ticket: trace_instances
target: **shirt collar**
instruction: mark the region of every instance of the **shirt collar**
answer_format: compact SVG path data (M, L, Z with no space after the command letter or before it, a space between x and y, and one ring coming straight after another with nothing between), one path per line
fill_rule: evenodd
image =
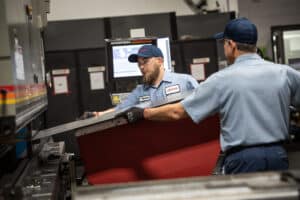
M258 54L254 53L247 53L242 55L241 55L238 57L236 59L234 63L234 64L242 62L246 60L254 60L261 59L261 58Z
M162 81L168 82L172 82L172 75L168 72L165 71L164 73L164 77L163 77Z
M147 89L151 87L153 88L157 88L164 82L170 82L171 84L172 80L172 77L170 73L165 71L164 74L162 81L161 81L157 87L156 87L152 85L148 85L144 84L144 89Z

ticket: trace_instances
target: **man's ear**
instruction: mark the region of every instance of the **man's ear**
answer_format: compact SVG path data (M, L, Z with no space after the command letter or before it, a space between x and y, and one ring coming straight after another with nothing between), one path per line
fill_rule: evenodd
M232 48L235 47L236 47L236 43L232 40L228 40L228 45L232 47Z
M162 57L158 57L158 60L162 63L164 63L164 59Z

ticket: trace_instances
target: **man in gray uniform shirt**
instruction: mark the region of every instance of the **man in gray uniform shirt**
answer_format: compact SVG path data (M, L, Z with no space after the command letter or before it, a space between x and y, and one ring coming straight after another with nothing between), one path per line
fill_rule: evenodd
M256 54L257 30L255 25L245 18L241 18L230 21L226 26L224 32L215 35L215 38L223 40L225 55L228 61L231 65L227 68L212 75L206 80L200 84L192 94L180 102L159 107L142 109L138 108L133 108L126 113L129 121L135 121L142 118L153 120L176 120L189 117L196 123L198 123L205 118L216 113L220 113L221 127L221 134L220 136L221 148L226 155L224 160L223 167L225 174L232 174L248 172L275 170L283 170L288 169L288 160L286 152L282 146L282 142L288 139L289 117L289 106L292 105L298 108L300 107L300 73L289 66L272 63L264 60Z

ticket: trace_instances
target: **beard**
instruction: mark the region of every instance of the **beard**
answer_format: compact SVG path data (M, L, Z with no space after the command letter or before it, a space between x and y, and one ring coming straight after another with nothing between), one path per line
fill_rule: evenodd
M158 65L154 65L153 67L153 71L151 71L147 74L144 74L143 79L143 83L147 85L153 85L157 78L158 78L160 71L160 66Z

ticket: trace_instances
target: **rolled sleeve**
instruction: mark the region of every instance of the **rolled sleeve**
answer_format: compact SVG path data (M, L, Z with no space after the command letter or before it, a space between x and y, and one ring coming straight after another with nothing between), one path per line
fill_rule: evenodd
M198 84L197 80L190 76L189 75L187 83L188 85L188 90L192 90L198 87L199 83Z
M217 112L218 112L219 106L219 94L218 90L216 86L217 82L216 78L210 78L212 79L208 79L204 82L200 83L194 92L189 96L185 99L180 102L183 106L185 110L195 123L198 123L205 118Z

